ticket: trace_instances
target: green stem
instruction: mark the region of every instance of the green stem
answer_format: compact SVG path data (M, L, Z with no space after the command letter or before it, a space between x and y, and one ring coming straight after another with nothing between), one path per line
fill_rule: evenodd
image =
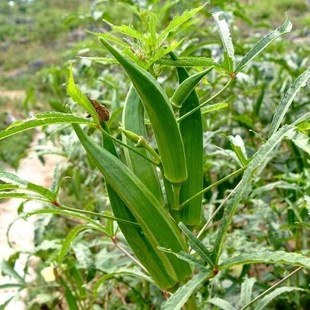
M233 80L231 77L229 80L222 89L212 96L207 100L185 114L177 119L177 122L180 122L200 109L212 101L224 91L226 90L226 89L230 84Z
M230 178L234 177L238 175L246 169L246 166L239 169L223 178L215 182L209 186L205 188L188 199L180 204L180 209L182 208L188 203L192 200L208 191L224 182Z
M298 272L304 268L305 267L299 267L296 269L284 278L278 282L262 293L255 298L246 305L239 310L244 310L249 307L258 300L260 299L269 293L273 290L278 286L284 282Z

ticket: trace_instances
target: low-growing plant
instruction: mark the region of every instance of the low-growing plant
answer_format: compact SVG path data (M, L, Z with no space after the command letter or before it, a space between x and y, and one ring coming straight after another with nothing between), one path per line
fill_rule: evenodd
M223 55L221 63L208 57L190 56L176 56L183 41L175 35L182 30L185 24L204 7L200 7L175 16L163 31L157 31L158 22L156 13L144 12L147 30L143 33L131 26L109 24L113 32L122 34L129 38L125 41L110 33L94 33L106 51L114 57L87 57L87 59L107 65L119 64L126 73L131 82L122 112L121 124L117 130L118 136L111 134L109 117L114 113L90 97L75 83L73 69L69 68L67 92L71 99L88 113L87 117L72 113L74 106L66 107L66 112L51 112L39 113L35 117L14 123L0 133L0 140L35 127L53 124L71 124L80 144L85 150L95 170L103 175L110 204L113 214L69 207L58 198L62 181L56 172L51 190L24 180L10 173L2 172L0 178L6 183L0 184L0 198L17 197L30 200L40 200L50 205L39 210L28 212L25 216L44 213L55 214L77 218L81 223L74 227L63 242L54 263L54 271L63 288L65 297L70 309L86 309L96 302L100 286L111 276L133 274L163 291L167 300L159 305L163 309L194 309L207 304L213 304L223 309L235 309L230 303L213 295L211 291L205 294L207 300L199 303L194 294L202 284L211 283L241 265L258 264L281 264L299 267L283 279L288 279L303 268L310 268L310 259L304 254L263 248L258 251L240 252L232 256L226 240L241 202L249 203L249 197L254 200L263 186L257 186L260 174L276 155L281 142L285 139L292 143L303 152L309 154L309 139L306 133L309 128L310 112L286 120L286 114L299 90L306 85L310 75L309 68L300 74L288 89L275 110L267 135L257 149L251 146L251 155L240 134L231 135L227 138L231 146L230 154L238 164L239 168L204 188L204 121L211 112L217 112L228 107L228 102L216 102L237 82L241 73L270 43L291 30L292 25L288 19L278 28L263 37L241 58L236 57L229 27L221 11L212 14L223 45ZM113 270L99 278L91 277L96 283L88 289L94 294L88 305L79 302L88 294L82 284L77 284L79 289L72 292L62 276L68 273L64 263L71 244L81 233L91 230L106 236L139 267L141 271ZM240 298L233 303L235 307L249 308L257 299L262 298L255 309L260 309L281 293L302 290L293 286L277 288L283 281L273 285L274 291L267 290L252 300L253 278L243 281ZM220 204L208 218L204 218L203 197L205 192L237 177L235 185L227 196L225 191ZM201 80L214 76L226 82L201 101L194 88ZM170 94L161 80L162 71L176 68L179 84ZM118 245L115 227L116 222L133 253ZM302 209L306 207L309 199L302 194L299 198ZM75 280L81 282L82 276L70 261L76 275ZM102 142L98 141L94 131L100 133ZM303 223L303 218L295 212L295 216ZM236 121L248 123L240 117ZM92 129L81 129L81 124ZM88 248L81 246L80 252ZM94 139L89 136L94 133Z

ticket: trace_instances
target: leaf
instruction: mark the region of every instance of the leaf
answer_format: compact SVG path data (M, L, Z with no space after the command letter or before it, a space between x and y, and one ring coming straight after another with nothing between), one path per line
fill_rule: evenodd
M98 124L100 123L99 117L95 109L88 98L87 97L79 88L75 83L71 66L69 73L67 88L67 92L68 94L72 99L72 100L78 104L88 112L92 117L94 121Z
M202 9L207 3L197 8L190 10L188 10L184 12L180 15L176 15L171 21L167 27L161 32L157 39L157 40L159 43L160 46L166 39L170 33L178 29L179 30L181 25L183 24L190 19Z
M229 27L227 22L223 16L224 12L220 11L221 12L216 12L212 14L213 17L217 26L224 48L228 58L230 59L229 64L229 65L224 67L230 72L233 72L235 69L235 60L234 49L230 32Z
M222 67L221 65L215 62L212 58L204 57L178 57L178 59L177 60L173 60L169 57L164 57L162 58L157 60L157 63L163 65L169 66L184 67L197 67L195 66L208 67L213 66L217 69Z
M272 120L272 122L269 129L269 136L270 136L276 131L277 131L281 124L289 108L295 97L301 88L306 86L307 83L310 77L310 69L308 69L302 73L294 82L292 86L290 87L282 99L276 110Z
M261 310L266 309L266 305L269 303L278 296L284 293L288 293L293 291L295 290L304 291L303 289L296 287L279 287L281 288L276 288L274 291L267 295L259 301L255 308L255 310Z
M131 269L127 269L123 268L125 269L120 269L114 272L113 272L106 274L99 278L92 289L94 297L97 298L98 296L98 291L99 287L105 283L108 280L112 278L127 276L131 276L137 278L139 278L152 284L154 283L152 279L144 273L139 270Z
M164 304L161 309L164 310L178 310L182 308L182 307L187 301L196 289L200 286L208 279L209 275L210 274L202 271L201 271L185 284L180 287Z
M1 273L5 275L9 276L13 278L17 281L17 283L25 287L26 287L26 283L25 281L14 269L7 261L2 261L0 264Z
M53 124L59 124L63 123L68 124L73 123L86 124L90 126L96 125L90 120L86 118L77 116L69 113L51 112L46 113L41 113L36 116L32 118L19 121L13 123L3 131L0 131L0 140L13 135L32 129L38 127Z
M294 266L301 266L306 268L310 268L310 258L300 254L294 253L290 253L283 251L273 251L275 252L267 251L261 251L263 252L258 252L242 254L225 260L218 266L220 270L228 269L236 265L245 264L257 263L276 264L286 264Z
M229 135L228 138L230 140L232 148L241 164L242 167L245 167L248 163L249 162L246 151L244 143L240 135L233 136Z
M211 256L209 251L203 243L182 223L178 223L180 224L178 225L180 228L189 239L189 243L191 247L195 250L206 263L210 265L211 269L212 268L214 267L214 263L212 261L210 257Z
M280 36L291 31L292 27L292 23L287 18L283 24L279 27L267 35L260 39L258 43L256 43L252 49L245 55L237 66L235 73L236 74L242 70L248 63L258 55L271 43Z
M220 308L220 309L227 310L236 310L236 308L235 308L230 304L232 303L230 303L225 300L220 298L215 297L210 299L207 302L211 303L216 306Z
M310 141L309 136L306 135L306 134L299 132L295 130L291 130L287 135L287 138L291 140L294 144L302 150L310 155Z
M310 112L298 118L295 122L290 125L286 125L282 127L270 137L266 143L258 150L252 158L245 171L241 180L233 191L231 197L226 206L216 238L214 242L214 249L212 255L214 257L216 263L219 258L225 237L227 233L228 228L237 208L240 201L248 191L254 176L259 167L263 167L266 163L270 157L270 155L275 148L284 138L291 130L294 130L297 125L310 118Z
M241 287L240 299L239 306L241 307L247 305L251 300L252 293L254 284L255 284L256 280L255 278L246 278L242 284Z
M119 63L113 58L101 57L88 57L82 56L84 57L78 57L82 59L88 60L102 64L115 64Z
M88 229L92 229L92 226L91 226L83 224L82 225L78 225L73 228L69 233L63 242L63 243L58 255L58 263L60 266L63 262L65 256L68 251L71 244L78 234L84 230Z
M208 105L202 108L201 110L201 114L205 114L216 111L222 109L223 109L228 107L228 103L222 102L220 103L219 103Z
M14 183L18 183L15 185L19 185L18 189L31 191L39 194L45 197L49 200L52 201L56 198L55 194L46 188L28 181L24 180L13 174L8 172L0 172L0 180L2 180L6 182L6 180L13 182L12 186Z
M118 26L111 23L106 20L102 20L105 22L111 27L113 31L118 32L136 39L143 42L145 41L145 36L138 31L131 25L122 25Z

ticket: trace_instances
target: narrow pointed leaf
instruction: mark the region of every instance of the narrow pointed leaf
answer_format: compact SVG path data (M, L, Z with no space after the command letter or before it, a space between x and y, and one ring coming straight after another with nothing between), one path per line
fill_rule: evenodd
M202 115L213 112L218 110L223 109L228 107L228 103L222 102L214 104L213 104L206 106L201 109L201 113Z
M248 253L239 255L225 260L218 266L220 270L228 269L234 266L242 264L264 263L269 264L287 264L293 266L301 266L306 268L310 268L310 259L306 256L296 253L292 253L281 251L273 251L275 252L267 251L262 252Z
M291 140L294 144L302 150L310 155L310 140L309 136L305 135L305 134L300 132L296 130L293 130L287 134L287 138Z
M164 310L180 310L188 300L193 293L208 279L209 275L209 273L201 271L185 284L182 285L164 304L161 309Z
M231 305L231 303L225 300L220 298L215 297L208 300L208 303L210 303L216 306L220 309L225 310L237 310L236 308Z
M270 136L276 131L277 131L281 124L291 104L299 91L302 87L305 87L310 77L310 69L309 69L305 71L294 81L293 85L292 85L288 90L281 101L277 108L273 117L272 122L269 129L269 136Z
M237 66L235 73L236 74L242 70L248 63L258 55L271 43L280 36L291 31L292 27L292 24L287 18L284 23L278 28L262 38L259 42L255 44L253 48L245 55Z
M212 14L216 24L226 53L228 58L230 59L230 65L225 67L229 72L233 72L235 69L235 60L234 49L230 32L229 27L227 22L223 16L223 12L217 12Z
M241 164L241 166L245 167L248 163L248 160L246 151L244 143L241 137L242 136L237 135L235 136L228 136L229 141L230 140L232 148L236 155L238 159Z
M95 122L98 123L100 122L98 115L95 109L87 97L79 88L75 83L72 70L72 66L69 72L69 76L67 86L67 92L74 102L78 103L81 107L85 109L92 117Z
M73 115L73 114L54 112L47 113L47 117L44 117L42 113L39 116L39 118L35 117L21 121L14 122L7 128L1 131L0 132L0 140L5 138L34 128L52 124L66 124L75 123L86 124L90 126L94 126L94 123L89 119Z
M214 267L214 265L210 257L211 257L210 253L209 251L201 241L182 223L178 223L180 228L189 239L189 243L190 245L208 265L212 268Z
M299 291L304 291L303 289L296 287L279 287L281 288L276 288L273 292L267 295L260 300L255 307L254 310L261 310L266 309L266 306L274 299L278 296L284 293L287 293L298 290Z
M256 279L254 278L246 278L242 284L241 287L240 300L239 304L240 308L243 306L247 305L251 300L253 289L254 283L255 285Z

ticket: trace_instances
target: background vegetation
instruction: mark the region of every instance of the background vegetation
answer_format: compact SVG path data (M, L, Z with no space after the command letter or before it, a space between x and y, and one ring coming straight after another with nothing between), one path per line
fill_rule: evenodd
M120 137L121 133L118 128L130 81L116 64L102 64L76 56L95 57L108 57L107 53L92 35L84 31L99 32L111 31L111 25L131 24L142 33L146 31L147 17L143 10L147 9L157 13L159 31L164 29L175 15L202 5L206 1L50 1L1 1L0 6L0 84L1 130L14 118L20 119L43 110L64 111L66 105L71 103L66 93L69 63L73 63L75 76L80 87L88 96L105 104L110 110L109 128L114 137ZM209 57L220 64L223 60L223 46L212 16L212 12L223 11L230 28L236 55L238 60L264 35L282 24L287 13L294 26L293 31L274 42L242 72L229 88L217 98L216 103L228 104L225 109L206 114L203 121L204 135L204 187L209 186L242 167L229 137L239 135L244 142L248 158L266 142L273 113L287 90L298 76L309 67L310 8L308 1L236 1L214 0L166 39L169 45L186 38L176 49L177 55ZM12 276L21 292L27 290L26 300L28 309L156 309L163 305L168 295L150 282L128 255L129 247L113 222L106 219L107 234L104 238L89 229L72 235L72 244L63 258L61 270L57 265L64 238L84 220L74 220L70 217L45 214L36 222L35 251L28 256L40 258L36 268L37 278L31 283L26 283L22 277L14 272L14 265L20 253L15 254L2 264L2 272ZM305 197L310 195L309 144L304 152L288 139L276 149L262 174L257 177L252 191L247 195L232 222L223 254L224 258L255 251L259 252L281 250L308 255L309 241L309 203ZM98 213L110 210L102 175L94 169L94 165L86 156L70 127L43 127L44 138L37 150L43 162L45 153L58 153L66 157L66 162L57 172L60 178L71 177L62 181L59 200L64 204L79 209ZM294 270L293 265L247 263L221 272L196 290L194 294L198 309L240 309ZM290 277L280 289L270 297L267 309L309 309L309 272L304 269ZM0 168L17 167L19 159L26 154L34 130L0 141ZM241 179L235 175L203 195L204 217L207 221ZM309 88L305 87L298 94L286 116L286 123L290 123L309 111ZM196 90L203 102L225 85L225 79L211 72ZM177 81L174 69L157 64L153 69L169 96L173 94ZM215 235L223 213L220 209L201 239L208 248ZM26 96L18 102L4 95L9 91L24 90ZM127 39L143 62L146 56L142 47ZM79 107L70 105L75 113L86 114ZM51 148L43 147L48 140L54 142ZM197 226L193 231L195 235L202 227ZM88 129L88 135L94 134L93 129ZM23 204L18 212L23 215Z

